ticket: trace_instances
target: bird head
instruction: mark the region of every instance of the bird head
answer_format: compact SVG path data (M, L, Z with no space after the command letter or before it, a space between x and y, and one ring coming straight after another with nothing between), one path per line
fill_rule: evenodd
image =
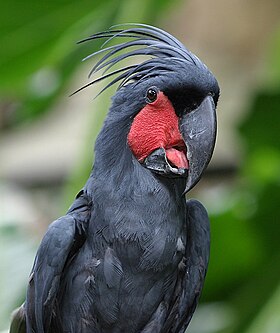
M158 28L148 25L131 25L125 29L118 29L118 26L107 31L95 34L81 42L102 38L108 38L103 49L90 55L86 59L105 51L105 53L92 69L91 74L104 70L103 75L82 87L78 91L106 78L115 76L113 80L103 88L101 92L116 83L120 82L115 98L121 100L125 107L121 108L130 119L127 135L127 143L135 159L144 167L157 174L167 177L182 177L186 179L185 193L189 191L200 179L210 160L213 152L216 136L216 108L219 95L219 86L214 76L205 65L180 42L170 34ZM108 72L114 66L123 60L135 56L145 56L149 58L137 64L130 65ZM118 38L125 38L124 42L110 46L107 43Z

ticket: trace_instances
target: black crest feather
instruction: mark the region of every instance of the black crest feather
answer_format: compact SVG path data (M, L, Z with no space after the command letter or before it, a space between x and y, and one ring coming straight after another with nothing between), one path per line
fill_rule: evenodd
M177 63L186 63L191 64L205 70L206 66L179 41L173 36L165 31L155 27L143 24L128 24L124 26L118 25L114 26L107 31L96 33L80 41L79 43L105 38L106 40L101 49L87 56L82 60L86 60L94 56L105 53L98 62L94 65L89 74L89 78L103 69L102 75L75 91L74 94L98 82L110 77L115 76L115 78L101 90L99 94L114 84L120 82L118 89L127 83L133 81L139 82L146 78L172 71L172 64ZM139 64L128 65L112 71L112 67L124 60L134 56L146 56L150 57ZM117 44L108 46L108 44L117 38L125 38L128 40ZM121 30L120 27L127 27Z

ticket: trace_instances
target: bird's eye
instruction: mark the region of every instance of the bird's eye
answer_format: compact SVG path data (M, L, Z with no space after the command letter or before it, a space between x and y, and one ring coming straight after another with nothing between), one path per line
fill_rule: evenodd
M157 97L157 93L158 93L156 88L149 88L147 91L146 95L146 99L148 103L152 103L152 102L156 101Z

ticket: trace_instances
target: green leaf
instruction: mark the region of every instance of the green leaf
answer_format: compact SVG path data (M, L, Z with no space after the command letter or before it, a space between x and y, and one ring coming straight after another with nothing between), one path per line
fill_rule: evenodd
M263 306L261 310L250 325L249 328L243 333L260 333L269 332L273 333L280 332L280 318L279 314L280 302L280 282L279 284L270 298Z

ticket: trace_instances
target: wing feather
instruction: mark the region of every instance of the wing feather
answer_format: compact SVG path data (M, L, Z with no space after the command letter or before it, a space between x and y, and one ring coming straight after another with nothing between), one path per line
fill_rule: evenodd
M22 306L15 310L12 315L12 320L10 328L9 333L26 333L26 324L25 309L23 304Z
M59 327L59 320L58 315L55 311L56 307L56 299L61 283L61 279L66 265L77 253L79 249L84 243L86 236L87 223L89 218L91 204L82 191L81 191L66 215L53 222L49 227L39 247L30 276L25 304L15 313L10 330L11 333L30 333L36 332L45 333L49 332L50 327ZM55 317L56 322L52 323Z

